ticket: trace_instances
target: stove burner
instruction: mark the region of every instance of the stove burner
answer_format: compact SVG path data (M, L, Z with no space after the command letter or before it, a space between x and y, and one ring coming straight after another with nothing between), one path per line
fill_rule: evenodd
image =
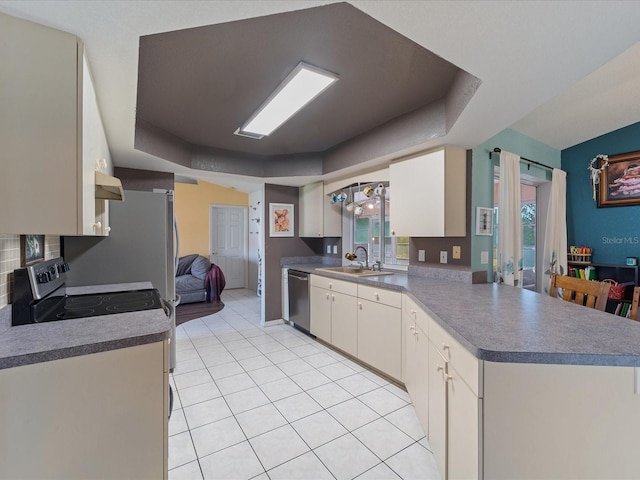
M34 316L35 322L43 322L123 313L162 308L162 304L157 290L153 289L95 294L75 295L59 298L54 306L49 308L41 308Z

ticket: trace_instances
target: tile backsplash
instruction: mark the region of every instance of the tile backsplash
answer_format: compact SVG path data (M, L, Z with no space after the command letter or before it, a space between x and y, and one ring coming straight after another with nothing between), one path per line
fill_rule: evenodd
M0 234L0 308L8 304L11 297L11 275L13 270L20 267L20 235L10 234ZM53 258L60 255L60 236L45 236L45 259Z

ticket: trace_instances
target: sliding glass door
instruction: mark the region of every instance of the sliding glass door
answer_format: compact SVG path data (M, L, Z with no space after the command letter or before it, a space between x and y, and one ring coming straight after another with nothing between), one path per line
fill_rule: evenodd
M523 288L536 291L536 268L538 235L537 218L537 186L525 183L521 183L521 203L522 225L523 251ZM499 187L499 178L495 176L494 183L494 222L495 220L493 243L494 260L493 271L495 280L497 272L497 265L495 260L497 257L498 233L497 223L498 221Z

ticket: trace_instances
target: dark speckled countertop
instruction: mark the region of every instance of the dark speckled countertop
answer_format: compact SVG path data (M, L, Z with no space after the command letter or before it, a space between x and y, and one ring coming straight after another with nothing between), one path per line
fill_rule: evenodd
M11 304L0 310L0 369L8 368L94 353L162 341L169 338L170 330L169 320L162 309L158 309L134 312L18 326L11 326ZM73 294L98 293L153 288L150 282L133 283L67 288L67 293Z
M541 294L504 285L462 283L410 275L402 272L393 275L373 277L358 277L315 270L327 265L297 264L286 267L329 277L407 292L437 322L479 359L498 362L625 366L640 366L640 323L613 315L573 304Z

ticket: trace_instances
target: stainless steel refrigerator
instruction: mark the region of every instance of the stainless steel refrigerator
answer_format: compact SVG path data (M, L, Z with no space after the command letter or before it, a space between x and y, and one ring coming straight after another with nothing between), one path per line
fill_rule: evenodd
M175 281L179 239L174 216L174 198L173 191L165 191L143 192L126 190L124 202L109 202L109 222L111 229L108 237L64 237L62 246L64 260L70 264L70 269L67 273L67 286L74 286L149 281L156 287L170 309L171 331L170 368L175 368L175 308L176 304Z

